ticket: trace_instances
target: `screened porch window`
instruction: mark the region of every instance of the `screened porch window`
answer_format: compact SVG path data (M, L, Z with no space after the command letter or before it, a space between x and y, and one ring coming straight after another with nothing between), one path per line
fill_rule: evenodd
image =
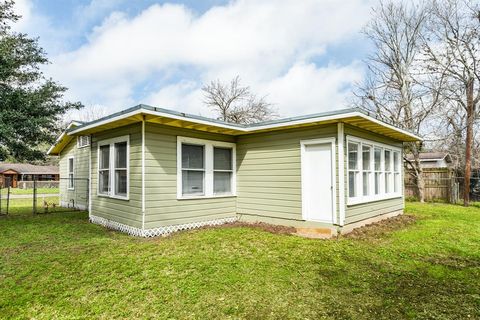
M400 149L372 141L354 137L347 137L347 153L348 157L347 161L348 169L348 204L353 204L371 201L376 201L393 197L401 196L401 176Z
M348 177L349 197L353 198L357 196L358 192L358 186L359 166L358 161L359 163L359 144L355 143L348 143Z

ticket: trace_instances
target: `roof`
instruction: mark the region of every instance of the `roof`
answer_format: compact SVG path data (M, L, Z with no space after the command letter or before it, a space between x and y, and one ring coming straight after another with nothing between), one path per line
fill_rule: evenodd
M420 161L435 161L444 160L444 158L447 162L451 162L451 158L449 154L445 152L423 152L419 154ZM406 159L412 160L413 158L413 154L408 154Z
M20 174L59 174L59 170L58 166L45 166L28 164L18 163L0 163L0 173L10 170L12 170Z
M52 155L58 155L70 140L71 136L91 134L143 121L171 126L236 136L268 131L340 122L346 123L401 141L417 141L422 139L415 134L394 126L376 118L374 114L358 108L353 108L281 119L250 124L240 124L230 123L219 120L179 112L167 109L141 104L90 122L70 127L47 152Z

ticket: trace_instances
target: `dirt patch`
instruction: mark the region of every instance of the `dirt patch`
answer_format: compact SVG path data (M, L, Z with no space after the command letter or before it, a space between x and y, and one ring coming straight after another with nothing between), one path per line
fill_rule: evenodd
M412 215L405 214L390 218L377 222L355 229L351 232L342 236L342 237L354 239L364 239L379 238L393 231L399 230L411 225L415 223L417 218Z
M466 257L451 255L435 255L437 256L428 257L422 260L430 263L443 266L448 268L460 270L466 268L476 268L480 267L480 263L477 259Z
M237 222L221 224L222 225L204 226L190 230L184 230L171 233L164 236L166 237L173 236L180 233L184 232L188 232L194 230L220 229L229 228L236 228L245 227L257 229L267 232L275 234L282 234L286 235L295 233L296 231L295 227L290 227L270 224L261 222L253 223L241 222Z

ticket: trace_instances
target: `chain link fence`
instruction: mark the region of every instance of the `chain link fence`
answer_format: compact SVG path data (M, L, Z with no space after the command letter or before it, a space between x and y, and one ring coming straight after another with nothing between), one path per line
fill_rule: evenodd
M10 186L6 187L0 186L0 215L25 214L43 214L57 212L63 212L83 210L88 210L89 192L89 184L88 179L70 178L62 178L56 183L46 183L39 181L33 181L24 184L20 187L14 188Z

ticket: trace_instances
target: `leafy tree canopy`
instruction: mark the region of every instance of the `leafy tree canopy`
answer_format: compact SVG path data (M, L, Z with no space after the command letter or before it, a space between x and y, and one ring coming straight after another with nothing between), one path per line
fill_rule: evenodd
M56 136L60 130L61 117L68 110L83 107L80 102L71 103L63 101L63 94L68 89L45 77L40 68L48 62L46 54L39 45L37 39L28 38L26 34L19 33L12 31L11 24L15 23L20 17L13 12L14 1L8 0L0 2L0 160L30 161L44 159L46 146L54 142Z

